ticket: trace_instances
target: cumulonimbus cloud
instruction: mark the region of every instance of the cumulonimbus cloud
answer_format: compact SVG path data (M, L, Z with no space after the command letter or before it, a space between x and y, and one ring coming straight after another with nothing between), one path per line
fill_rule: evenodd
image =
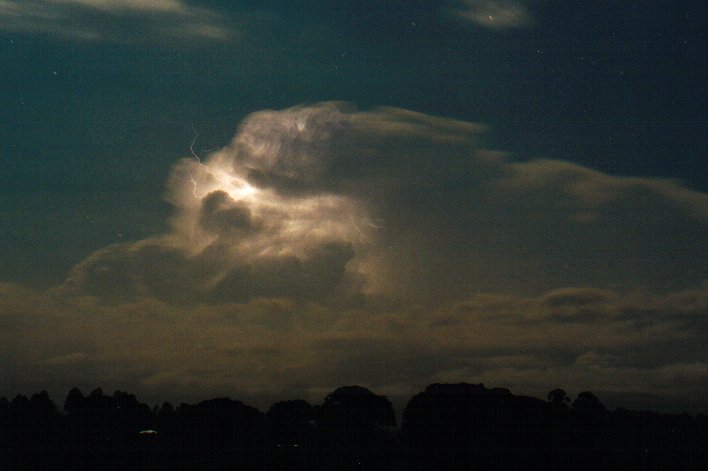
M14 384L22 384L22 372L78 371L97 382L132 382L139 391L190 391L197 393L281 394L285 391L315 397L341 384L360 383L389 395L406 395L433 381L484 381L539 394L557 384L593 389L694 396L708 376L708 358L700 347L708 330L707 248L708 196L672 181L610 175L565 161L547 160L520 161L484 146L485 126L393 108L359 110L345 103L329 102L252 114L243 121L230 144L202 159L190 155L176 164L169 179L167 198L175 208L169 233L100 249L75 266L63 284L43 294L11 285L1 285L0 320L4 327L0 356L17 359L1 371Z
M668 180L613 176L564 161L540 160L516 162L483 146L484 126L397 109L359 111L346 104L332 102L280 111L257 112L244 120L232 142L203 161L189 157L176 165L170 178L169 201L176 207L171 233L131 244L113 246L96 253L74 269L64 288L133 297L147 294L168 299L246 299L258 295L318 296L323 290L382 295L435 303L463 299L475 292L537 293L564 286L622 289L674 290L694 285L707 278L705 237L708 224L708 196Z

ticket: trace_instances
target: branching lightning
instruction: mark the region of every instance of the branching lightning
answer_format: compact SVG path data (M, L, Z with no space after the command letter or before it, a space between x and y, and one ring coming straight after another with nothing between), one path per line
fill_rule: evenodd
M205 166L202 162L200 157L195 153L194 149L194 145L199 136L199 135L194 126L192 122L191 127L194 133L194 136L191 143L189 147L191 153L201 166Z
M193 184L193 188L192 192L194 196L194 197L198 199L198 197L196 193L197 191L198 183L196 179L193 176L191 172L192 171L188 172L190 179L191 183Z
M361 230L356 222L356 221L353 215L350 215L350 219L354 227L357 230L358 234L359 232L360 240L366 239L366 237L364 233Z
M217 146L207 150L201 150L198 155L194 148L199 135L192 123L191 125L194 135L189 147L190 152L193 158L198 162L199 166L204 167L209 177L214 179L220 183L226 188L230 195L234 196L235 191L240 197L252 195L256 190L248 182L241 178L235 178L224 173L223 170L208 165L203 162L201 156L218 148ZM189 178L192 185L192 194L196 199L200 199L197 193L199 185L199 181L190 170L188 172Z
M202 163L201 158L195 153L194 149L194 145L199 136L199 135L194 126L192 122L191 127L193 131L194 135L189 147L192 156L196 159L200 166L206 167L206 165ZM193 185L193 189L192 192L195 198L199 198L197 195L198 181L194 177L190 170L189 174L190 180Z

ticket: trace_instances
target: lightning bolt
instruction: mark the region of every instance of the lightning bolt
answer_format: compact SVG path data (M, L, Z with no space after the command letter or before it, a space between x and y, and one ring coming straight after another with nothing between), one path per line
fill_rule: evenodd
M369 219L367 218L366 220L366 224L371 227L375 229L379 230L382 228L381 226L377 225Z
M356 221L353 215L350 215L350 219L355 228L359 234L359 241L364 240L367 238L363 232L361 230L356 222Z
M191 127L194 134L193 138L190 144L189 149L193 157L196 159L200 166L206 167L206 165L202 162L200 157L195 153L194 148L195 143L199 136L199 134L196 130L193 123L191 123ZM192 192L195 198L200 199L197 195L198 181L194 177L190 170L189 175L190 181L193 186Z
M198 162L200 166L205 166L202 162L199 156L195 153L194 149L194 145L199 136L199 135L194 126L192 122L191 127L194 133L194 136L190 144L189 148L192 155Z
M199 198L196 193L197 191L198 183L196 179L193 176L191 172L192 171L188 172L190 180L193 185L193 188L192 192L195 198L199 199Z
M198 163L200 166L205 168L208 175L224 185L230 187L233 183L226 181L215 172L207 165L202 160L200 156L206 152L207 154L219 147L219 146L212 147L211 149L205 150L201 150L199 154L195 153L194 147L199 135L195 128L192 122L191 127L194 135L190 144L189 149L192 156ZM193 186L192 193L195 198L199 199L197 192L199 184L199 180L189 171L188 173L190 181Z

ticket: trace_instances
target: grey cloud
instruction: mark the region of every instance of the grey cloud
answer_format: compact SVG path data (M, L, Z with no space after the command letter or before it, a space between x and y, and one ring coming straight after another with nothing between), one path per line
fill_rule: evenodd
M328 102L310 106L302 106L280 111L265 111L252 114L239 126L239 131L226 151L229 155L238 156L233 165L246 167L252 174L272 176L273 182L292 180L306 190L357 191L345 185L352 181L386 179L383 184L396 184L399 180L408 185L412 179L422 181L427 176L424 172L432 173L433 177L441 171L449 173L451 164L463 165L472 156L460 155L469 150L483 132L484 126L393 108L383 108L371 111L358 111L348 103ZM456 160L441 166L439 160L443 158ZM438 158L434 155L438 145L442 149ZM358 186L363 191L373 189L373 184L369 188Z
M243 232L253 229L253 225L251 213L247 206L241 203L236 202L232 199L224 191L215 191L206 196L202 202L202 210L201 223L205 229L221 234L229 234L233 232Z
M527 25L532 22L532 17L527 5L530 2L522 0L456 0L457 6L453 11L456 16L464 20L486 28L495 29L503 29L516 28Z
M260 297L287 297L295 299L326 299L334 293L347 293L349 288L343 285L356 286L357 281L346 274L346 266L353 255L353 249L345 244L326 244L308 252L305 260L290 255L256 261L234 261L224 265L223 255L230 248L217 242L195 255L190 255L159 238L151 241L132 245L117 245L98 252L75 268L61 287L51 290L60 295L89 295L111 304L134 302L142 298L156 298L177 304L241 302Z
M708 292L706 260L706 195L665 180L613 176L566 162L543 160L520 162L484 147L484 126L390 108L361 111L339 102L251 114L241 125L231 144L199 162L192 158L179 161L170 176L168 200L176 207L168 234L104 248L74 267L64 284L45 294L1 284L0 321L3 326L0 354L15 361L0 368L11 384L23 384L21 371L75 371L99 381L128 381L147 391L221 391L256 395L317 394L339 385L357 382L402 396L434 381L480 381L542 396L552 386L573 384L582 389L648 392L694 397L705 382L708 359L703 345L708 328Z
M613 176L564 161L537 160L517 163L502 154L485 149L483 141L484 126L388 108L360 112L345 104L329 103L275 112L255 113L243 123L231 146L224 150L237 166L245 165L258 183L281 192L334 192L360 201L380 229L371 233L376 248L387 247L376 254L379 278L391 271L391 291L404 290L406 294L423 293L427 296L463 296L471 290L495 291L506 290L536 291L564 285L610 287L677 288L703 280L708 274L705 268L708 197L674 182L657 179ZM393 280L395 272L408 274L407 281Z
M353 249L347 245L327 244L308 254L307 259L301 260L295 257L283 257L248 266L238 266L232 269L210 289L210 299L243 301L255 297L281 296L296 299L315 299L323 301L335 292L346 279L346 265L353 256Z
M49 358L41 361L40 363L48 365L65 365L85 363L87 356L84 352L74 352Z
M405 396L434 381L470 381L510 387L517 393L543 394L556 384L597 391L638 392L681 397L698 410L708 368L704 344L708 311L696 308L695 298L708 298L705 288L665 294L604 292L595 294L603 301L587 301L591 296L566 291L562 304L565 308L598 310L571 323L557 317L548 300L558 298L558 291L531 297L478 295L461 304L422 308L407 304L372 303L362 307L335 306L315 301L298 302L282 298L257 298L249 301L180 306L149 297L111 305L88 296L44 295L6 285L1 305L10 305L25 322L8 324L0 335L4 361L0 370L9 387L20 384L31 387L23 378L32 378L30 371L73 383L52 385L62 393L82 378L106 385L133 383L137 393L204 394L224 393L274 397L301 394L316 400L320 390L354 382ZM457 321L431 328L431 322L443 316ZM625 311L634 310L635 316L623 317ZM642 310L648 305L656 306L653 311ZM31 318L20 313L34 312Z
M309 298L327 292L354 293L403 299L434 305L469 299L472 292L532 295L574 285L576 290L556 291L545 300L558 318L577 319L606 302L604 290L675 291L698 285L707 278L708 196L675 182L656 179L613 176L564 161L539 160L520 162L484 147L484 126L392 108L359 111L345 103L331 102L282 110L257 112L245 119L230 145L212 154L202 164L193 159L182 160L171 173L169 199L176 209L170 234L100 252L73 271L68 284L89 285L95 294L104 283L106 293L146 293L166 299L237 300L273 295ZM576 310L565 309L564 302L572 302ZM100 264L110 257L110 266Z
M194 7L180 0L162 0L154 1L120 0L107 1L99 0L1 0L0 4L0 30L24 33L43 34L81 41L141 42L149 41L186 40L224 41L232 38L235 33L227 20L221 17L215 12L204 8Z
M571 306L593 306L611 299L611 293L601 290L586 288L566 288L553 291L544 296L541 302L546 305L552 308L559 308Z

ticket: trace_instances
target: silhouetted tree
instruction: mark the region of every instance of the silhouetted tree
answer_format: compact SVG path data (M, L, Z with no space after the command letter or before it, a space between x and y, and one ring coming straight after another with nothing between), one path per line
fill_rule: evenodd
M309 446L314 445L316 434L316 425L313 407L307 402L303 400L293 400L280 402L273 404L267 413L266 417L268 428L268 437L269 443L278 446L294 447Z
M238 401L221 398L175 408L168 403L152 410L130 393L118 391L108 397L98 388L86 397L74 387L64 402L65 415L61 415L45 391L30 396L17 395L12 401L0 397L0 469L228 469L313 471L335 469L404 470L501 469L524 470L622 470L633 469L701 471L707 469L708 419L703 415L668 415L647 411L607 410L593 393L581 392L570 407L565 406L567 395L560 388L547 394L548 401L513 394L505 389L466 384L433 384L411 399L403 412L402 442L396 441L393 409L387 399L357 385L338 388L317 407L299 400L276 403L265 414ZM142 435L145 427L157 429Z
M576 469L593 470L607 467L609 457L606 452L607 447L611 445L606 440L607 436L604 434L607 416L605 408L596 395L588 391L580 392L572 404L573 411L571 428L572 434L573 454L577 459L575 465Z
M29 400L26 396L18 394L14 398L11 403L12 407L16 410L20 410L27 409L29 406Z
M393 406L386 397L377 395L365 388L358 386L347 386L339 388L325 398L324 402L317 410L317 422L322 434L322 445L331 455L331 459L336 460L340 468L352 469L360 466L371 469L377 464L384 467L390 459L390 451L395 445L395 433L396 421Z
M311 470L316 468L320 451L318 439L318 430L315 419L315 409L307 402L303 400L293 400L274 403L266 414L267 432L267 439L270 449L269 454L270 468L274 469L303 470Z
M564 405L570 402L570 399L567 394L566 391L560 388L557 388L550 391L547 395L547 400L551 403L557 405Z
M71 415L76 413L81 407L85 399L83 393L76 386L70 390L64 402L64 410L67 414Z
M591 392L585 391L578 394L577 398L572 402L572 407L577 410L590 411L605 411L604 407L601 403L598 397Z
M184 459L193 460L197 458L208 459L208 467L244 467L248 469L256 469L258 456L261 456L265 447L265 415L256 409L239 401L223 398L216 398L193 405L181 404L175 412L174 430L170 435L173 441L171 448L182 455Z
M446 469L502 469L522 467L528 468L530 463L542 463L542 451L544 444L542 431L547 419L548 404L535 398L512 395L509 390L500 388L487 389L481 384L434 384L410 400L403 414L402 435L411 455L413 469L425 470Z

